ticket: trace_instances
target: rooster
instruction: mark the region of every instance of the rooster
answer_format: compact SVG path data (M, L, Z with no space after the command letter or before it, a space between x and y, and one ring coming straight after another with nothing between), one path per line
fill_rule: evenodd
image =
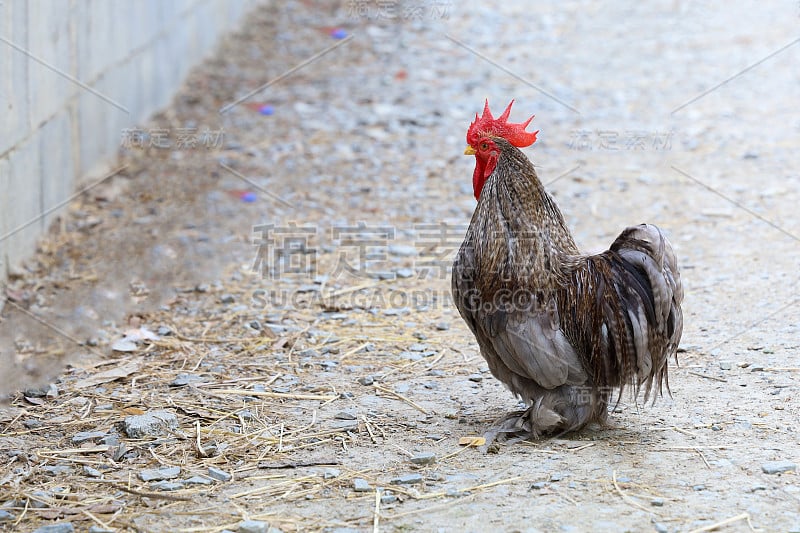
M675 356L682 332L682 287L673 248L658 227L649 224L627 227L606 251L595 255L581 254L554 200L543 187L531 162L519 149L534 144L538 132L525 131L534 116L522 123L508 123L513 100L498 118L492 117L487 100L482 114L468 127L466 154L477 158L472 183L477 204L463 243L453 264L452 287L455 305L475 337L492 374L526 403L527 410L512 414L490 431L492 438L502 433L534 438L577 430L592 422L605 424L614 392L632 386L636 399L643 388L645 402L654 390L661 394L664 384L668 392L668 358Z

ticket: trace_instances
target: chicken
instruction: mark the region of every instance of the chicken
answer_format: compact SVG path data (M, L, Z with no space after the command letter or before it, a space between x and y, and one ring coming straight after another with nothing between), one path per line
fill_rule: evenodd
M682 331L682 287L673 248L657 226L646 224L625 228L607 251L594 255L581 254L553 198L545 190L532 164L519 149L535 143L537 132L525 132L533 117L520 124L507 122L513 101L496 120L485 103L484 113L468 127L466 155L475 155L474 193L478 203L453 266L452 287L455 305L474 335L492 374L525 402L527 410L509 415L491 434L510 433L532 438L577 430L593 422L605 424L615 390L619 399L625 386L631 386L636 399L643 388L645 402L653 392L669 391L668 359L676 354Z

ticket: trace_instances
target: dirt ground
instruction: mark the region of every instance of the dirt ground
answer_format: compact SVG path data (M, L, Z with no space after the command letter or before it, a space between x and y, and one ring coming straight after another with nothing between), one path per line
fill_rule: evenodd
M69 521L77 531L331 531L800 531L800 425L798 261L800 184L800 6L796 2L695 5L687 2L601 3L307 2L265 3L191 75L171 106L135 130L121 132L120 172L91 188L66 209L35 256L10 279L0 325L1 349L12 351L18 366L5 370L4 387L18 390L0 410L0 531L25 531ZM585 251L602 251L625 226L648 221L664 229L677 252L686 291L680 365L670 369L671 394L645 406L626 397L610 417L612 425L544 441L500 445L484 452L459 440L480 435L517 402L488 372L474 341L450 302L448 268L475 205L471 190L472 158L462 156L466 128L487 97L497 111L515 97L514 120L534 114L540 140L527 151ZM177 423L137 435L132 422L161 410Z

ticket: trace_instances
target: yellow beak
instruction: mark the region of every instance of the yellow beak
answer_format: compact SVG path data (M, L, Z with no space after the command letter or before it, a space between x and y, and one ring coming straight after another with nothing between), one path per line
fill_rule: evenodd
M471 146L468 145L465 149L464 151L464 155L474 155L476 154L476 150Z

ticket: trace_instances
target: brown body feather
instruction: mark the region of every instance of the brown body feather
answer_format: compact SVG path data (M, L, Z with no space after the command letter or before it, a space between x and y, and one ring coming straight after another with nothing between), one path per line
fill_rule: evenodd
M682 289L675 256L669 243L657 227L644 224L627 228L603 254L581 255L555 202L544 189L526 155L501 138L493 138L500 150L497 166L484 185L467 234L454 264L452 284L454 299L460 313L473 332L493 375L529 404L529 431L535 435L579 429L591 421L604 422L613 392L631 384L636 395L643 387L646 399L654 388L660 393L663 383L667 385L668 359L676 353L682 330Z

